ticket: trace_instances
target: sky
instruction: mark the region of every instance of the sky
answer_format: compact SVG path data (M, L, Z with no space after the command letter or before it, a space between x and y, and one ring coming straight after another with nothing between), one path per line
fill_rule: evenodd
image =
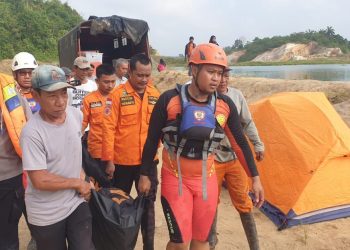
M184 53L184 48L190 36L194 36L196 44L208 42L211 35L215 35L220 46L232 46L235 39L252 40L256 37L262 38L280 35L288 35L295 32L324 29L328 26L332 26L337 33L350 40L350 16L349 12L350 6L350 0L60 0L66 2L80 14L86 20L90 15L101 16L117 15L132 18L141 19L147 21L150 28L149 37L151 46L157 50L161 56L176 56Z

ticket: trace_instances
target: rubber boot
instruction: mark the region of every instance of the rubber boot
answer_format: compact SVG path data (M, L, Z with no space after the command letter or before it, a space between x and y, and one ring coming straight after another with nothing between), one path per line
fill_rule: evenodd
M259 243L256 226L254 218L252 213L240 213L240 216L243 227L247 238L250 250L259 250Z
M27 250L37 250L37 247L36 242L32 237L31 239L27 246Z
M216 245L218 244L217 229L217 220L218 212L216 211L215 217L210 231L208 239L209 243L210 250L215 250Z

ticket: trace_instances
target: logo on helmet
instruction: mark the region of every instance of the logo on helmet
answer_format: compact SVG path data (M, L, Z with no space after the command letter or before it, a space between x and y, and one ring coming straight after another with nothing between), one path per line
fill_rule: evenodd
M200 55L200 59L202 60L206 60L205 54L201 51L199 51Z

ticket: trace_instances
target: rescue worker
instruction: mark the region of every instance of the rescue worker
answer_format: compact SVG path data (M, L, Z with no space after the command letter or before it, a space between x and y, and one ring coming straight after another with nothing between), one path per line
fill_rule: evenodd
M40 106L34 99L31 92L32 88L31 82L32 72L38 65L33 55L27 52L20 52L14 56L11 67L13 76L16 81L16 86L17 92L21 94L27 101L33 113L39 111Z
M208 238L214 219L217 207L218 193L217 180L214 165L214 152L225 133L248 175L252 178L255 197L254 202L255 206L260 206L265 198L253 157L240 125L237 110L231 99L223 95L216 95L216 90L221 80L223 72L227 65L227 59L224 51L219 47L213 44L201 44L196 47L192 53L189 62L191 66L193 77L190 84L179 86L175 89L169 90L162 94L154 108L151 116L147 139L144 148L142 156L141 174L139 182L139 191L148 194L151 186L149 175L154 171L153 160L156 154L159 141L161 138L164 146L162 155L163 165L162 169L161 198L164 213L168 226L170 239L166 249L209 249Z
M102 148L102 160L108 161L106 171L113 180L114 186L121 189L127 193L130 193L133 183L135 183L136 189L138 184L143 147L146 139L151 113L159 95L158 91L151 82L152 65L150 60L145 54L138 54L131 57L129 65L129 80L115 89L111 95L112 103L112 111L105 114L103 125ZM151 182L151 189L149 197L146 201L141 223L141 231L143 239L143 249L148 250L154 249L155 217L154 205L158 181L156 167L158 160L152 159L153 170L150 174Z
M253 205L251 199L248 194L249 190L249 185L247 176L243 169L237 160L237 157L231 149L228 139L226 137L221 143L216 153L215 166L218 183L219 195L221 190L223 179L226 181L226 186L228 190L233 204L239 213L244 230L251 250L255 250L259 249L258 237L254 218L252 213ZM237 109L241 124L245 133L254 147L257 162L263 160L264 156L264 145L259 136L257 129L253 120L246 101L241 91L232 87L228 87L230 68L225 69L223 77L217 90L219 94L227 95L234 103ZM215 223L210 240L211 249L214 249L217 242L216 233L216 223Z
M13 59L11 64L12 74L16 82L16 88L17 90L28 104L33 114L40 110L40 105L34 99L32 95L31 80L32 76L32 72L38 65L36 60L34 56L27 52L21 52L16 54ZM36 246L35 242L32 237L27 247L27 250L35 250ZM26 171L23 171L23 175L22 180L25 189L27 186L27 175ZM26 210L24 208L24 214L27 221Z
M35 104L29 107L28 102L25 97L29 95L31 84L30 82L32 71L37 65L35 58L30 54L26 52L21 52L15 56L12 65L13 76L15 77L16 81L11 77L0 73L0 167L0 250L19 249L18 228L19 220L25 209L24 204L24 189L22 179L22 159L21 161L22 152L19 143L19 137L23 127L37 106Z
M185 61L188 63L192 52L193 50L196 46L196 44L194 42L194 37L192 36L190 36L189 41L186 45L185 48ZM192 72L189 65L188 74L190 77Z
M106 64L100 64L96 69L96 82L98 86L98 90L94 91L86 96L83 101L83 122L82 131L83 133L89 124L90 128L87 139L88 151L92 158L96 159L102 167L101 157L102 151L102 140L103 128L102 123L104 114L107 114L111 112L112 104L111 97L110 99L109 95L115 86L116 76L114 68L110 65Z

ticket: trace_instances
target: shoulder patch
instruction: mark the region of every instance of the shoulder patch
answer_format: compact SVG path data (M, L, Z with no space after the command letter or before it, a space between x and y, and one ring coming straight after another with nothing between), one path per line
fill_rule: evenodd
M122 92L122 96L127 96L128 94L126 90L127 89L123 89Z
M226 119L227 119L225 115L223 114L218 114L216 117L216 119L220 125L221 126L222 126L226 123Z

